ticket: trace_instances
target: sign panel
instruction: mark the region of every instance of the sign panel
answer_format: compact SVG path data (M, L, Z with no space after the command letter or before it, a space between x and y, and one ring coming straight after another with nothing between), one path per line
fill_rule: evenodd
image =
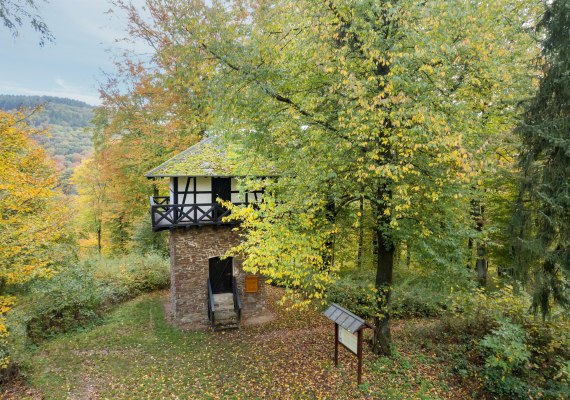
M258 292L258 276L256 275L249 275L251 276L246 276L245 281L245 292L248 293L254 293Z
M341 343L351 351L355 354L358 354L358 339L357 334L351 333L347 330L341 326L339 326L338 335L338 339L340 343Z

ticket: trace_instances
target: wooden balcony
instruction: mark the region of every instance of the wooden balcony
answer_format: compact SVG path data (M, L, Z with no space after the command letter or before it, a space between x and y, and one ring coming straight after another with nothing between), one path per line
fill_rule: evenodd
M223 218L229 215L230 211L224 208L218 203L198 204L169 204L169 197L154 196L150 198L151 208L151 219L153 231L157 231L180 227L200 226L209 225L233 225L237 223L236 221L227 222L223 222ZM233 203L239 205L246 203Z

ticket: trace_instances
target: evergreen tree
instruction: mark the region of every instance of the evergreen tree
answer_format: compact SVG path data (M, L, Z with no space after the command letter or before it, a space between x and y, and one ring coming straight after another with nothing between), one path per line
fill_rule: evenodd
M566 306L570 305L566 280L570 265L570 34L570 0L555 0L548 6L539 26L545 33L543 45L544 74L537 94L530 104L522 125L517 129L522 138L522 150L520 154L521 182L512 231L517 237L514 247L516 259L515 277L532 282L534 289L533 305L536 311L540 310L544 317L548 314L552 301Z

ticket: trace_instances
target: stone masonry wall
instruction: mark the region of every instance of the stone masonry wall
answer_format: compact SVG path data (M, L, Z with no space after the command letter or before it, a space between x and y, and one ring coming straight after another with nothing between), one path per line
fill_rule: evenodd
M208 323L207 300L207 282L209 271L209 259L215 257L221 257L232 247L240 243L239 233L234 231L229 226L205 226L186 229L178 228L170 231L171 297L172 309L174 320L180 323ZM245 293L245 273L242 269L242 261L238 258L234 258L234 271L242 304L242 317L246 318L260 313L265 306L265 290L263 278L259 276L259 291L255 293Z

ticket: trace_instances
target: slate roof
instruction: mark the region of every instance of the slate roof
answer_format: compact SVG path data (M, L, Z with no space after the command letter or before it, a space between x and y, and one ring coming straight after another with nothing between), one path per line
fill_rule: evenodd
M266 161L258 159L248 159L244 161L238 159L238 154L234 149L230 149L218 139L214 137L209 137L204 139L155 168L145 174L145 177L150 178L190 176L201 177L232 177L255 176L261 177L277 175L274 169L268 165Z
M365 320L361 318L337 304L333 303L323 314L328 318L350 332L351 333L355 333L364 327L371 327Z

